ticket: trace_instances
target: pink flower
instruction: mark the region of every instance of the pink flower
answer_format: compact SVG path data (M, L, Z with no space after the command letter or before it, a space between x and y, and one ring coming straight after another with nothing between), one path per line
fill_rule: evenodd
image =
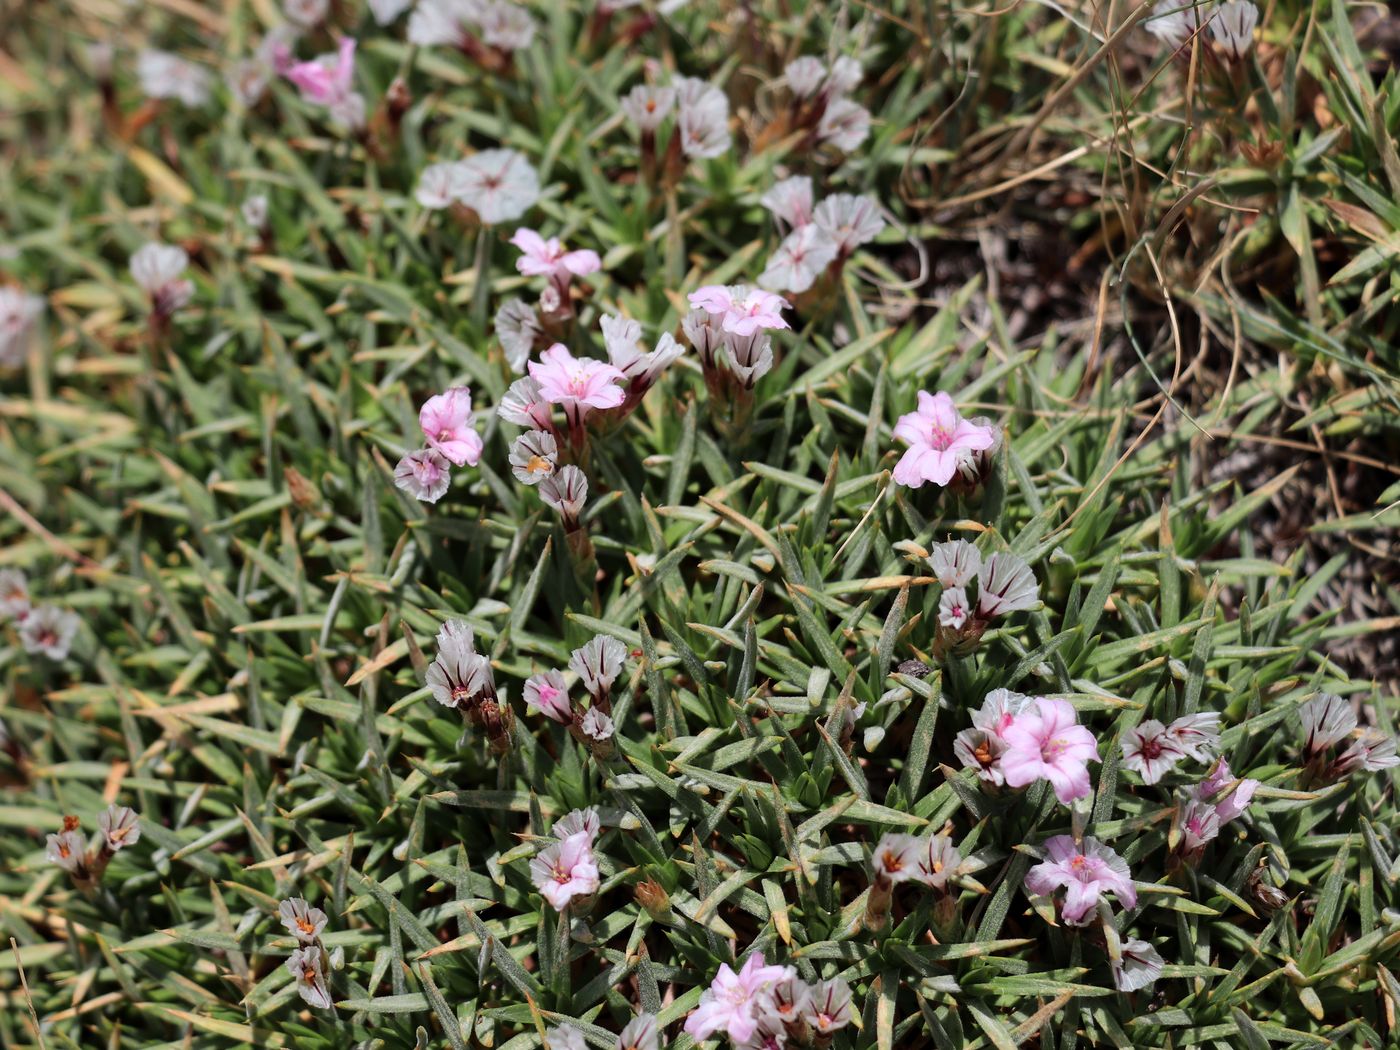
M364 101L362 96L352 90L356 44L355 38L342 38L337 53L320 56L310 61L293 64L285 72L286 78L296 85L306 101L327 107L333 120L350 128L361 128L364 123Z
M536 231L523 227L517 229L510 242L522 251L522 257L515 262L519 273L528 276L564 277L567 281L567 275L584 276L598 271L601 267L601 260L596 252L588 249L566 252L558 238L543 239Z
M572 710L567 688L561 672L557 670L550 670L543 673L534 675L527 679L523 688L523 696L529 710L537 711L549 718L562 724L569 724L572 720Z
M1005 782L1000 759L1007 747L1003 734L1034 702L1034 698L1004 689L997 689L986 695L982 707L972 715L973 727L958 733L954 741L954 752L964 767L974 769L982 781L999 786Z
M592 838L585 832L580 832L546 848L531 860L530 867L532 881L541 894L557 911L563 911L574 897L587 897L596 892L600 884L598 868L592 850Z
M1203 712L1177 718L1166 729L1166 738L1184 755L1199 761L1208 761L1219 744L1219 727L1220 715L1215 712Z
M1222 757L1212 770L1195 789L1194 799L1202 803L1214 801L1214 814L1221 826L1237 818L1247 810L1259 785L1259 781L1249 778L1235 779L1226 760Z
M447 458L433 449L427 448L415 451L403 457L396 466L394 471L395 483L397 487L423 502L436 503L446 492L450 483L450 468Z
M1003 733L1007 748L1000 760L1006 784L1013 787L1022 787L1042 778L1050 781L1060 802L1066 804L1087 796L1091 789L1086 763L1099 758L1096 741L1088 729L1078 725L1074 708L1067 701L1037 698L1034 712L1017 717Z
M955 629L960 629L967 619L970 611L970 604L965 591L961 588L952 587L944 590L940 599L938 621L940 625Z
M420 409L419 422L429 447L443 455L455 465L477 465L484 443L473 427L473 414L470 388L463 386L450 388L443 393L429 398Z
M732 1042L738 1044L752 1037L758 1026L758 1008L765 992L773 985L789 975L789 968L781 966L766 966L762 952L753 952L737 975L727 964L722 964L709 989L703 993L699 1004L686 1021L684 1028L698 1043L717 1031L724 1030Z
M745 285L729 286L706 286L689 295L690 306L721 318L721 326L724 331L740 336L751 336L760 329L785 329L789 327L779 312L790 304L781 296Z
M894 482L917 489L927 480L941 486L947 485L957 470L960 452L981 450L990 447L995 439L993 428L976 425L962 418L949 395L941 391L933 395L920 391L918 395L918 411L900 416L893 433L910 446L894 469Z
M1168 735L1168 730L1159 720L1147 719L1124 734L1120 743L1123 759L1122 766L1138 773L1146 785L1155 784L1185 756Z
M1025 886L1035 896L1049 897L1061 886L1066 890L1062 911L1063 920L1070 925L1086 925L1103 893L1112 893L1124 907L1136 906L1137 896L1127 864L1116 852L1091 837L1086 837L1081 846L1069 835L1053 836L1046 842L1047 860L1031 868L1025 877Z
M577 426L591 409L611 409L621 405L626 397L624 373L613 366L591 358L576 358L561 344L556 343L543 353L539 362L529 362L529 375L539 383L541 397L548 402L562 405L572 426Z

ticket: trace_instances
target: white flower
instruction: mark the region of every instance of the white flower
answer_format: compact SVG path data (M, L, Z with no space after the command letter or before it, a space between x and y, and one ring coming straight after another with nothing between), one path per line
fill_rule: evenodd
M486 44L504 51L512 51L526 48L532 42L536 29L535 21L529 12L506 0L487 0L482 4L477 23L481 37Z
M1298 712L1302 723L1304 738L1304 750L1307 757L1315 756L1349 737L1357 726L1357 718L1348 701L1335 694L1321 693L1301 705Z
M677 126L682 151L687 157L704 158L715 158L727 151L730 145L730 133L728 128L729 108L727 99L721 90L705 81L696 78L678 77L673 82L679 112Z
M846 981L840 978L833 978L818 983L813 987L810 1012L803 1016L819 1036L829 1037L834 1032L848 1025L851 1019L852 992Z
M412 6L414 0L368 0L368 5L377 24L381 26L387 26L396 20L402 12Z
M99 816L98 823L107 850L114 853L139 841L141 835L138 817L131 808L112 804Z
M18 618L27 614L30 608L30 597L27 579L20 570L8 569L0 569L0 620Z
M578 527L578 518L587 498L588 486L586 476L578 467L571 464L561 468L542 482L539 487L540 498L562 516L566 528L571 530Z
M1150 943L1137 939L1129 939L1122 942L1120 948L1121 958L1110 960L1115 985L1120 992L1135 992L1150 985L1160 978L1163 968L1163 959Z
M304 945L316 944L328 920L326 913L320 909L309 905L305 899L298 897L282 900L279 905L279 914L281 923L298 942Z
M810 176L793 176L773 184L760 199L760 203L777 219L794 229L807 225L813 219L813 185Z
M836 257L838 249L837 243L820 227L813 223L797 228L787 235L767 264L757 283L762 287L771 291L787 291L798 293L808 290Z
M36 655L43 655L54 661L66 659L80 623L77 613L51 605L41 605L30 610L19 627L20 640L26 652Z
M879 840L871 857L871 870L875 880L890 883L898 883L918 878L921 874L920 861L926 858L927 842L912 834L886 833Z
M605 347L610 363L616 368L626 374L641 361L644 355L640 345L642 330L641 323L631 318L604 314L600 319L600 327L603 333Z
M78 828L76 818L65 818L64 829L56 834L48 834L46 842L46 859L72 874L86 873L87 851L87 840Z
M548 429L551 425L551 412L549 403L544 400L538 381L528 375L514 381L497 406L497 414L503 419L514 424L532 429Z
M649 1013L641 1013L632 1019L622 1030L617 1039L616 1050L659 1050L659 1027L656 1015Z
M842 256L848 256L858 247L873 240L884 230L886 223L880 212L880 204L869 195L835 194L822 200L815 208L813 220L837 245Z
M1219 727L1220 715L1216 712L1202 712L1175 719L1165 730L1166 739L1183 755L1202 762L1210 760L1219 744Z
M482 11L482 0L420 0L410 17L407 28L407 38L410 43L426 47L443 46L462 47L466 42L468 28L475 26Z
M822 85L827 70L819 58L804 55L785 66L784 74L791 92L797 99L805 99L815 95Z
M137 76L144 94L151 99L175 99L190 107L203 106L210 98L210 75L204 68L168 52L155 49L145 49L137 57Z
M1198 6L1191 0L1159 0L1154 6L1152 16L1143 23L1147 31L1174 50L1183 47L1197 31L1201 23L1201 17L1208 9L1210 3L1202 3Z
M495 330L505 355L508 366L517 374L523 373L531 354L543 335L543 331L537 311L521 298L512 298L503 303L495 317Z
M725 360L729 367L745 386L750 389L771 370L774 362L771 337L765 332L757 332L746 336L734 336L726 334L724 342Z
M255 230L262 230L267 223L269 210L269 200L265 194L255 194L249 196L240 207L241 215L246 225Z
M1382 733L1372 730L1366 732L1338 757L1335 764L1335 775L1339 778L1360 770L1375 772L1400 765L1400 758L1397 754L1395 741Z
M828 104L818 123L817 134L820 140L848 153L859 147L869 135L871 119L870 114L864 107L848 99L838 98Z
M193 282L180 278L188 264L188 254L178 246L149 242L136 251L130 259L130 270L136 283L148 294L155 312L159 315L168 317L191 300L194 290Z
M986 619L1034 607L1038 601L1038 584L1030 567L1019 556L1006 552L999 552L991 555L984 563L979 573L978 613Z
M514 477L524 484L533 486L540 483L553 474L556 468L558 455L557 442L552 434L542 431L528 431L517 438L510 447L509 459Z
M566 1026L557 1026L546 1029L545 1038L549 1050L588 1050L587 1044L582 1033L578 1029Z
M583 646L572 651L569 668L579 675L586 689L595 699L605 697L620 674L627 654L627 647L614 637L598 634Z
M970 612L970 603L966 593L961 587L949 587L944 589L940 597L938 624L955 629L960 629L966 621Z
M981 569L982 561L980 553L974 545L964 540L955 540L934 545L926 559L936 579L945 587L964 587L976 577Z
M1167 727L1156 719L1147 719L1125 733L1120 742L1124 767L1138 773L1146 785L1155 784L1186 755L1168 735Z
M36 320L43 312L44 300L40 297L9 286L0 286L0 366L14 367L23 362L25 350Z
M447 620L436 635L436 656L426 673L425 680L435 701L447 707L457 708L470 703L478 696L493 687L489 662L475 651L473 630L463 620Z
M1240 62L1252 47L1254 31L1258 22L1259 12L1255 4L1249 0L1227 0L1219 5L1210 23L1210 29L1213 37L1233 60Z
M676 98L676 90L671 87L638 84L621 100L620 107L626 116L643 132L654 132L661 124L673 108Z
M956 872L962 863L961 854L953 845L949 836L939 833L929 836L924 842L924 847L918 863L918 873L916 877L922 883L936 889L942 889Z
M454 189L458 164L453 162L444 162L430 165L421 172L414 194L415 200L425 208L436 210L447 208L455 199Z
M324 21L329 11L329 0L283 0L283 13L290 22L307 29L315 27Z
M454 197L476 212L482 223L492 225L520 218L539 198L538 176L534 168L522 154L512 149L483 150L455 166L452 190Z
M596 841L602 827L597 808L592 806L571 811L555 821L550 832L556 839L562 840L586 832L590 846Z
M295 949L286 963L286 968L293 975L299 995L308 1005L320 1009L333 1009L333 1002L326 982L327 958L323 948L317 944Z
M601 742L612 738L615 731L615 726L611 717L596 707L592 707L586 713L581 722L581 728L584 734L593 739Z
M833 97L843 97L858 87L864 76L863 68L858 60L850 56L840 56L833 63L822 87Z

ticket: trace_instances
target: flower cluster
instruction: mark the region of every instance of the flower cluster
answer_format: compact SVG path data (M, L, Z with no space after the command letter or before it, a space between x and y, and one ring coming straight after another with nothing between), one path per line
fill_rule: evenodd
M731 407L730 428L741 429L752 406L752 391L757 382L773 368L774 360L770 331L789 328L780 312L789 305L781 296L746 285L704 286L688 296L692 309L682 321L683 333L697 353L707 388L716 405Z
M329 1010L335 1007L328 986L328 974L332 961L321 938L329 917L323 911L310 905L305 899L298 897L281 900L279 907L279 917L282 924L297 943L285 965L302 1000L315 1009Z
M731 144L729 101L723 91L714 85L698 78L677 76L666 86L638 84L619 102L622 111L639 132L643 176L649 183L656 179L658 156L664 155L664 176L668 185L675 185L683 175L686 160L715 158L727 152ZM659 133L674 111L673 129L663 151L658 151Z
M1258 23L1259 11L1253 0L1204 0L1198 4L1186 0L1158 0L1151 16L1143 23L1150 33L1185 61L1189 61L1191 43L1204 28L1208 28L1215 47L1202 49L1207 58L1219 62L1241 64L1252 48L1254 31Z
M597 253L590 249L566 251L558 238L545 239L536 231L524 227L517 229L510 242L523 252L515 264L522 275L547 277L548 283L540 301L541 312L548 318L557 315L569 316L573 311L570 285L573 277L586 276L601 270L601 261Z
M627 654L626 646L611 636L597 635L582 647L572 651L568 667L581 683L590 700L588 708L575 704L569 694L569 688L561 671L553 668L531 676L524 686L524 696L528 709L568 727L575 738L600 759L611 756L615 726L612 718L611 691L622 670Z
M1237 779L1233 777L1227 761L1221 757L1209 774L1194 787L1178 815L1181 847L1181 853L1186 857L1199 857L1206 844L1216 838L1224 826L1246 812L1259 785L1258 781L1249 778Z
M1050 783L1059 801L1067 805L1091 793L1087 763L1099 760L1098 745L1089 729L1079 725L1074 707L1064 700L1031 697L1001 689L988 693L980 710L972 715L973 727L956 735L954 752L965 767L974 770L985 785L1021 788L1043 779Z
M456 386L430 398L419 409L419 423L425 442L423 447L402 457L394 469L395 486L422 501L435 504L446 492L451 481L451 466L476 466L483 450L482 439L475 429L471 392L467 386Z
M77 613L51 604L32 604L28 580L21 571L14 569L0 569L0 623L11 621L17 625L20 641L25 651L33 655L41 655L55 662L66 659L81 622Z
M886 224L878 201L869 195L833 194L814 204L813 181L807 176L793 176L774 184L759 200L782 226L790 231L770 258L757 283L769 291L806 292L825 272L837 272L857 248L873 240L884 230Z
M142 836L138 817L130 808L112 804L98 818L100 838L95 849L89 849L87 837L80 831L80 822L76 816L65 816L61 831L47 836L46 858L69 874L78 887L90 891L100 881L112 859L120 850L135 845Z
M436 636L437 653L426 673L426 683L434 700L446 707L456 709L467 724L477 727L485 733L493 751L501 755L510 750L514 717L509 703L497 695L493 671L489 659L475 651L473 630L463 621L454 619L445 622Z
M1212 758L1219 741L1218 725L1219 715L1211 711L1180 717L1167 726L1154 719L1147 719L1125 733L1120 742L1124 767L1138 773L1145 784L1155 784L1185 758L1204 763Z
M935 652L940 655L965 653L974 649L989 625L998 618L1036 607L1039 601L1039 586L1032 570L1023 559L1009 552L995 552L984 560L979 550L968 541L958 540L935 545L925 558L941 589L935 636ZM969 587L976 581L975 598L969 595Z
M1300 706L1298 713L1303 732L1304 784L1336 782L1360 771L1374 772L1400 765L1394 739L1371 727L1359 733L1356 711L1343 697L1329 693L1320 693Z
M871 882L864 919L865 926L873 931L885 927L892 902L894 886L913 881L943 893L949 881L957 872L963 860L947 834L941 833L919 836L903 833L887 833L877 842L870 859Z
M535 20L525 8L507 0L420 0L410 17L407 28L407 38L410 43L424 47L449 47L457 49L488 70L501 70L509 67L514 52L528 47L533 40L537 28ZM392 0L375 14L382 25L392 20L400 13L396 0Z
M698 1043L722 1031L736 1050L779 1050L790 1043L828 1045L833 1035L851 1022L851 991L845 980L834 978L811 984L801 979L793 966L767 965L762 951L754 951L737 973L727 964L722 964L696 1009L688 1016L684 1028Z
M575 914L586 914L600 885L600 876L594 849L601 827L597 810L591 808L573 811L556 821L551 832L554 842L540 851L529 861L531 880L544 899L557 911L571 910Z
M859 61L849 56L838 57L829 67L816 57L804 56L788 64L783 74L793 100L792 111L788 118L790 128L806 128L816 142L827 144L840 151L848 153L858 148L869 135L871 120L870 111L847 96L860 84L864 74Z

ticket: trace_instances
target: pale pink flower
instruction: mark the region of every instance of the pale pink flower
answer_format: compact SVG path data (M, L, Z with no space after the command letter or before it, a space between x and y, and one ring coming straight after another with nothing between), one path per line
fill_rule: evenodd
M1182 48L1200 28L1202 14L1210 8L1207 2L1197 6L1190 0L1159 0L1154 6L1152 15L1142 23L1145 29L1173 50Z
M1186 755L1168 735L1167 727L1156 719L1147 719L1125 733L1120 741L1123 766L1139 774L1146 785L1155 784Z
M1081 846L1068 834L1051 837L1045 844L1047 859L1028 870L1025 880L1025 887L1035 896L1050 897L1060 886L1066 890L1061 914L1066 924L1080 926L1088 923L1101 896L1111 892L1124 907L1134 907L1138 900L1127 864L1115 851L1091 837L1086 837Z
M731 136L728 127L729 107L727 98L720 89L698 78L678 77L673 80L678 111L676 134L680 136L681 151L688 157L703 158L717 157L729 149Z
M640 1013L625 1025L617 1039L616 1050L660 1050L659 1024L656 1015L649 1013Z
M387 26L394 22L402 13L413 5L414 0L368 0L368 5L377 24L381 26Z
M456 466L470 465L475 466L479 460L483 446L482 439L473 427L473 414L470 388L458 385L430 398L421 407L419 415L420 426L429 447L443 455Z
M843 97L860 85L864 75L863 67L857 58L843 55L835 58L823 84L823 90L833 97Z
M1091 790L1086 762L1098 760L1098 748L1093 736L1085 727L1078 725L1074 709L1067 701L1037 698L1034 711L1017 717L1003 734L1007 747L1000 760L1005 783L1012 787L1023 787L1043 778L1050 782L1059 801L1065 805L1087 796Z
M72 874L87 874L87 838L76 826L76 818L70 818L65 821L64 829L58 833L48 835L46 841L46 859ZM69 826L70 821L75 826Z
M917 864L918 872L916 876L918 881L935 889L943 889L962 863L961 855L947 835L936 833L923 840L923 848Z
M556 439L550 433L543 431L529 431L520 436L512 443L509 453L509 460L515 478L527 485L537 485L554 473L557 464L558 452Z
M410 43L423 47L448 46L466 49L470 44L482 13L483 0L419 0L407 24L407 38Z
M821 60L813 56L802 56L785 66L784 75L790 90L796 99L805 99L814 96L820 89L826 75L826 69Z
M1185 756L1203 762L1211 758L1219 744L1219 728L1220 715L1215 712L1202 712L1177 718L1165 730L1166 739Z
M558 911L565 910L573 898L590 896L597 892L600 884L599 874L590 839L584 832L569 837L544 849L530 861L530 870L533 883L550 905Z
M1349 737L1357 726L1357 717L1349 702L1336 694L1320 693L1299 707L1298 712L1304 731L1304 753L1309 758L1318 755Z
M548 431L552 429L551 411L549 402L543 397L540 384L533 377L527 376L513 382L497 406L497 415L509 422L532 429Z
M744 285L724 286L711 285L702 287L688 296L692 308L705 310L710 316L720 318L723 331L739 336L752 336L762 329L784 329L790 326L781 316L781 310L788 307L788 303L780 296Z
M439 210L449 207L455 199L455 190L457 179L458 162L443 162L430 165L420 173L414 196L418 203L431 210Z
M605 635L595 635L587 644L572 651L569 666L579 676L590 695L597 701L606 698L621 672L627 653L627 647L618 639Z
M529 46L535 35L536 23L528 11L507 0L483 0L478 21L478 28L482 39L486 44L506 52L512 52Z
M1259 781L1249 778L1235 779L1226 760L1221 757L1209 774L1197 786L1194 792L1195 799L1203 803L1212 803L1219 824L1223 826L1246 812L1259 786Z
M44 298L7 286L0 286L0 366L11 367L21 364L36 321L44 310Z
M819 139L846 153L851 152L859 147L869 135L871 120L870 112L859 104L847 98L837 98L828 104L818 123L817 134Z
M556 839L561 840L580 834L586 834L591 846L596 840L602 828L598 810L592 806L574 810L555 820L550 832Z
M310 61L298 63L286 71L285 75L300 91L302 99L326 107L335 121L356 131L364 125L364 100L353 89L356 42L355 38L345 37L340 42L337 52L320 56Z
M757 1008L764 994L772 985L788 976L788 967L766 965L762 952L753 952L737 974L726 963L721 965L709 988L703 994L697 1007L687 1019L684 1028L697 1042L707 1039L716 1031L724 1031L732 1042L739 1043L750 1038L758 1027Z
M428 503L436 503L447 491L451 479L449 463L445 456L430 447L409 453L404 456L394 468L395 485L415 498Z
M559 513L567 531L573 531L579 528L579 516L586 501L588 490L587 477L577 466L570 464L561 468L540 483L538 490L542 501Z
M745 387L751 389L773 366L772 342L767 332L759 331L751 335L739 336L726 334L723 347L725 363Z
M794 229L808 225L813 219L813 184L810 176L794 176L775 183L760 199L760 203L777 219Z
M571 427L578 427L592 410L617 408L626 400L625 375L612 365L590 358L576 358L561 344L556 343L542 354L540 362L529 362L528 372L539 384L541 396L549 403L562 405Z
M1121 992L1134 992L1151 985L1161 976L1164 964L1162 957L1149 942L1138 939L1128 939L1121 942L1119 959L1109 958L1115 986Z
M29 587L24 573L16 569L0 569L0 620L23 619L29 612L31 605Z
M539 200L538 173L522 154L512 149L489 149L477 153L454 166L453 196L476 213L482 223L493 225L519 218Z
M925 852L927 842L917 836L899 833L885 833L877 843L870 860L872 876L878 881L895 884L918 878L920 874L919 864Z
M580 724L581 731L588 737L596 741L602 742L611 739L615 732L615 725L613 719L599 708L591 707L582 718Z
M938 617L938 623L943 626L959 630L970 616L971 606L966 592L962 588L950 587L944 589L940 597Z
M175 99L192 108L202 107L210 98L210 75L206 69L169 52L156 49L145 49L139 53L137 61L137 76L143 93L150 99Z
M553 669L528 677L523 688L523 696L528 709L536 711L561 724L570 724L572 720L572 707L568 692L568 688L560 671Z
M98 824L106 850L115 853L138 842L141 836L139 818L131 808L112 804L98 817Z
M1192 853L1200 851L1208 843L1218 836L1221 823L1216 807L1195 794L1187 802L1181 816L1180 828L1185 852Z
M522 256L516 262L517 270L524 276L545 276L555 279L563 278L566 284L569 275L584 276L598 271L601 267L601 261L597 253L590 249L566 251L558 238L551 237L547 240L534 230L522 227L517 229L509 242L521 250Z
M1253 45L1253 34L1258 21L1259 13L1257 6L1250 0L1225 0L1217 8L1209 24L1212 36L1229 58L1237 62L1241 61Z
M812 221L837 245L841 258L849 256L856 248L872 241L884 230L886 223L880 212L880 205L874 198L867 195L837 194L825 198L816 206Z
M1333 768L1333 776L1339 778L1359 771L1376 772L1400 765L1400 758L1397 754L1395 741L1389 736L1374 730L1369 730L1364 733L1336 758Z
M180 247L150 241L132 254L129 266L134 280L148 295L154 312L161 317L168 317L191 300L194 293L194 283L181 277L189 262L187 253Z
M61 661L67 657L80 624L80 618L75 612L52 605L40 605L29 610L19 627L20 641L26 652L35 655L42 655L53 661Z
M279 905L279 915L281 923L300 944L315 944L319 939L328 921L326 913L321 909L312 906L302 897L283 899Z
M537 311L521 299L513 298L503 303L495 317L495 330L510 369L517 374L524 373L530 356L543 335L543 328Z
M328 961L324 950L318 943L295 949L285 964L288 971L293 975L298 993L307 1004L318 1009L333 1009L333 1002L326 980Z
M992 442L993 434L986 428L976 426L961 417L949 395L941 391L935 395L921 390L918 394L918 410L900 417L894 430L895 436L910 446L892 472L895 482L916 489L928 481L945 487L956 472L959 451L987 448Z
M788 234L768 261L757 282L760 286L771 291L787 291L799 294L809 289L837 256L838 247L835 241L821 228L813 223L795 229Z
M654 133L674 107L676 96L675 88L637 84L621 101L620 106L625 115L644 133Z
M564 1026L557 1026L546 1029L545 1038L547 1050L589 1050L588 1045L582 1032L575 1028Z
M1033 572L1027 563L1018 556L1009 552L997 552L987 557L979 571L978 617L988 619L1034 607L1039 600L1038 585Z
M840 978L832 978L818 983L812 990L812 1002L809 1012L803 1016L818 1035L828 1037L851 1022L852 991L846 981Z
M978 576L982 563L981 554L974 545L964 540L956 540L934 545L927 557L927 561L934 576L942 586L952 588L963 588Z
M474 650L474 631L465 621L455 620L445 621L436 636L436 652L434 661L426 670L425 681L435 701L449 708L462 708L493 687L489 661Z

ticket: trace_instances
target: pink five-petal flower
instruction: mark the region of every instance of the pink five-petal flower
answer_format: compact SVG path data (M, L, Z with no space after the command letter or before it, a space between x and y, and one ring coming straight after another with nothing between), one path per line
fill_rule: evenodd
M1019 716L1003 733L1007 747L1000 760L1005 782L1011 787L1023 787L1041 778L1050 781L1060 802L1066 804L1090 794L1090 783L1086 763L1091 760L1098 761L1097 744L1089 730L1078 725L1073 707L1067 701L1038 698L1034 712Z
M543 353L539 362L532 362L528 364L529 375L539 383L541 396L548 402L562 405L572 421L586 416L586 409L611 409L622 404L626 397L624 373L613 366L592 358L576 358L561 344L556 343Z
M566 251L558 238L543 239L536 231L523 227L517 229L510 242L522 251L522 257L515 262L519 273L529 276L565 277L569 275L584 276L598 271L601 267L601 261L597 253L589 249Z
M779 312L790 304L781 296L745 285L725 286L703 286L689 296L690 305L720 319L723 331L739 336L751 336L761 329L782 329L790 327Z
M592 848L592 840L588 832L582 831L546 848L530 861L531 878L543 897L558 911L564 911L572 898L588 896L596 892L600 883L598 870Z
M457 466L478 464L484 443L474 428L471 394L469 387L459 386L429 398L420 409L419 422L429 447L440 453Z
M1065 922L1071 925L1085 925L1103 892L1111 892L1123 906L1136 906L1137 896L1127 864L1116 852L1088 836L1078 845L1070 835L1053 836L1045 844L1048 859L1028 870L1025 880L1026 889L1038 896L1051 896L1057 888L1064 887L1066 892L1062 913Z
M994 428L976 424L962 418L949 395L941 391L934 395L921 390L918 395L918 409L899 418L893 434L910 446L894 469L893 476L896 483L917 489L926 481L946 486L957 470L960 452L988 450L997 438Z

